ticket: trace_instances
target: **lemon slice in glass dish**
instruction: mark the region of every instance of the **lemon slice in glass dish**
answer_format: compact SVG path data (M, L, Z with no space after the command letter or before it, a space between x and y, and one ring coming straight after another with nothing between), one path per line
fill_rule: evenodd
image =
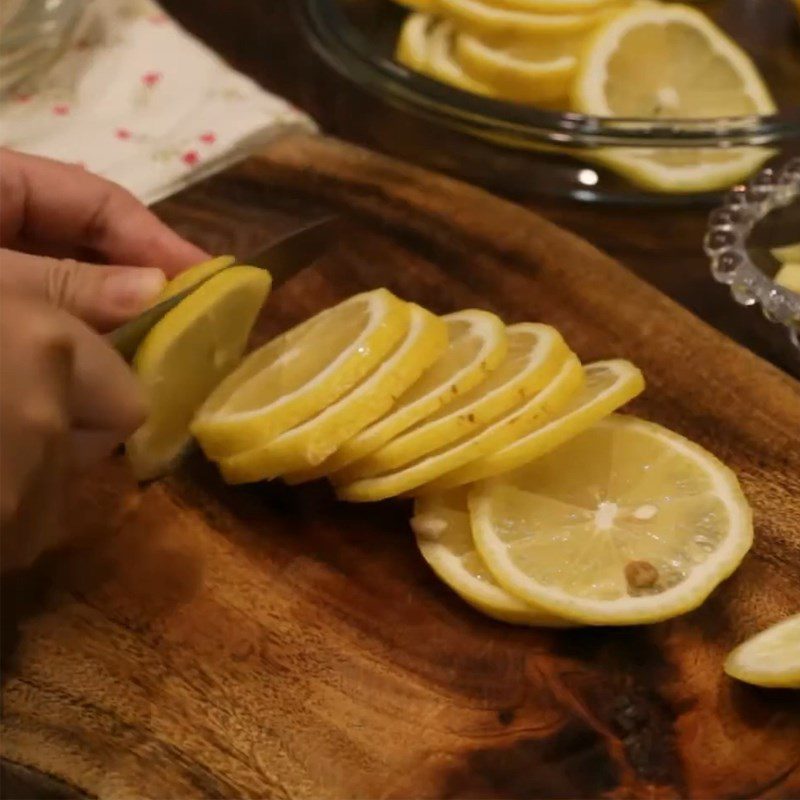
M345 395L312 418L276 437L262 446L221 459L219 465L226 482L239 483L274 478L282 474L317 466L336 450L339 445L390 410L393 404L448 347L447 328L442 319L412 303L409 329L405 337L377 368Z
M447 326L448 348L411 387L399 397L389 412L348 440L328 459L317 468L283 476L288 483L299 483L334 473L378 449L396 436L448 404L486 379L505 357L508 345L506 327L500 318L489 312L478 310L464 310L441 317Z
M512 594L551 612L586 624L638 624L659 621L694 609L739 565L752 543L752 513L733 472L700 446L663 427L631 417L613 415L546 456L514 472L476 484L469 493L469 504L476 547L499 583Z
M791 688L800 689L800 612L772 626L750 638L731 652L725 662L725 672L730 676L742 681L762 687Z
M191 439L189 427L195 412L217 385L240 361L256 318L270 290L271 278L267 271L253 267L226 265L219 274L214 275L172 309L152 328L139 347L133 359L133 367L144 387L149 401L149 413L145 424L126 442L126 455L136 477L141 480L152 479L169 470L184 452Z
M466 602L488 616L511 623L551 627L563 627L575 624L521 601L499 586L474 546L468 509L466 489L457 489L446 493L427 496L416 500L411 524L420 553L439 578Z
M755 116L773 113L776 108L764 81L749 56L702 12L684 4L640 3L609 17L589 37L573 80L572 101L574 110L595 116L647 119L700 119ZM772 152L761 147L741 147L728 149L678 148L657 150L610 148L595 151L592 156L639 184L659 191L684 192L711 190L728 186L756 170Z
M209 457L216 459L253 449L315 415L350 390L384 359L407 333L411 307L383 288L354 296L320 313L255 350L218 386L198 412L192 425L192 431Z

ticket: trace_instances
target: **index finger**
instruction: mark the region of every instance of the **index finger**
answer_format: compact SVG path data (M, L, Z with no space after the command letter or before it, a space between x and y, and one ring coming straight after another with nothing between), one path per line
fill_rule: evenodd
M93 248L113 263L157 267L170 276L193 264L208 258L204 251L185 240L163 223L126 189L77 166L3 149L0 176L0 241L10 246L19 239Z

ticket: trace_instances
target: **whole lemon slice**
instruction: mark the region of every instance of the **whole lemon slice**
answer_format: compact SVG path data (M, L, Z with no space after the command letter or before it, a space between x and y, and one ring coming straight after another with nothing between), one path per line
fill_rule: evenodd
M219 458L254 449L318 413L351 389L379 364L407 333L411 308L384 288L357 295L313 317L254 351L219 385L199 411L191 429L210 458Z
M469 493L469 505L476 546L497 581L510 593L555 614L587 624L640 624L666 619L697 607L738 566L752 543L752 514L734 473L703 448L660 426L631 417L612 415L556 450L519 470L476 484Z
M562 444L614 411L642 392L644 388L644 379L640 371L628 361L617 359L592 363L584 367L584 385L552 418L507 445L447 474L440 485L458 486L509 471L530 462Z
M372 477L357 479L350 483L338 484L338 475L333 476L339 498L356 502L368 502L408 493L427 493L441 486L450 486L449 475L460 473L460 469L522 437L549 421L569 402L583 382L583 371L577 358L570 354L548 385L528 400L520 403L503 416L450 444L444 446L398 469ZM457 479L452 485L461 485Z
M444 353L448 345L446 323L420 306L412 305L409 329L405 337L376 369L348 393L314 417L276 437L261 447L221 459L220 466L223 476L228 482L237 483L273 478L284 473L314 467L334 452L338 446L390 410L396 398L412 385L431 364Z
M800 688L800 613L775 624L744 642L731 652L725 662L725 672L732 677L745 682L765 687Z
M750 57L702 12L684 4L640 3L610 17L590 35L573 80L572 97L574 109L590 115L616 117L687 119L746 116L774 113L775 105L765 84ZM763 147L744 147L725 150L706 148L642 149L608 148L597 151L592 156L639 184L659 191L682 192L709 190L730 185L759 167L771 152Z
M508 348L505 359L482 382L396 437L379 449L337 474L336 481L350 483L354 479L382 474L416 461L428 454L439 451L473 434L541 390L559 370L570 352L560 334L552 327L535 323L522 323L507 327Z
M316 470L285 476L286 482L295 483L331 474L377 450L393 438L446 405L484 380L505 357L508 345L505 325L496 315L480 310L465 310L442 317L448 332L448 348L397 401L388 413L342 444L340 448Z
M163 317L146 336L134 356L133 366L145 389L149 400L149 413L146 422L126 443L126 454L136 476L140 480L151 479L167 471L183 453L190 440L189 425L197 409L224 376L232 370L242 357L252 327L270 289L271 277L265 270L244 266L229 267L210 278Z
M497 584L474 546L465 490L459 489L445 493L427 496L416 500L411 524L421 554L439 578L470 605L491 617L512 623L552 627L568 626L572 623L519 600Z

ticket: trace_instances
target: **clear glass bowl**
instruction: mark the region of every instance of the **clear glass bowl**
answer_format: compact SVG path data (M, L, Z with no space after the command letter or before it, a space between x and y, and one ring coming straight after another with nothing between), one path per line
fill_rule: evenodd
M797 363L800 367L800 295L776 283L773 278L779 264L770 254L770 249L800 241L800 158L794 158L779 169L765 169L748 183L734 187L726 196L724 204L711 213L703 248L710 259L712 276L719 282L728 285L734 301L743 306L759 305L766 320L785 326Z
M790 0L709 0L698 5L750 53L764 77L780 111L770 116L681 120L601 118L500 101L463 92L409 70L392 58L399 29L407 12L389 0L299 0L305 29L319 54L339 72L391 106L426 118L438 128L435 140L409 143L405 153L397 141L402 134L391 130L393 152L516 195L547 194L589 201L616 201L640 204L719 201L720 191L676 195L646 190L597 163L591 156L599 148L618 153L706 148L769 147L776 159L800 154L800 26Z

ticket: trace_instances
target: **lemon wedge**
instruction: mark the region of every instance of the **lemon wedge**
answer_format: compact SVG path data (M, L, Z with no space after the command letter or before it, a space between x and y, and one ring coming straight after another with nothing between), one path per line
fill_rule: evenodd
M592 363L584 367L584 385L552 419L511 443L452 472L446 478L447 486L456 486L500 474L528 463L564 443L629 401L644 390L644 379L640 371L628 361L619 359Z
M162 290L161 294L157 297L156 303L163 301L207 279L235 263L235 256L223 255L197 264L185 270L169 281Z
M574 77L572 92L573 109L596 116L683 119L748 116L774 113L775 106L766 85L748 55L700 11L683 4L640 3L610 16L590 35ZM726 150L712 148L656 150L622 148L597 150L592 156L639 184L658 191L683 192L710 190L730 185L758 168L772 152L764 147L745 147Z
M126 454L136 477L141 480L154 478L167 471L182 455L190 440L189 426L195 412L222 378L232 370L242 357L252 327L270 289L271 277L265 270L244 266L229 267L210 278L163 317L146 336L134 356L133 366L148 395L150 409L146 423L126 442Z
M557 374L540 392L500 418L455 442L438 449L396 470L373 477L362 478L343 485L337 484L337 494L342 499L358 502L368 502L408 493L427 493L440 486L450 486L449 474L458 474L461 467L470 464L525 435L548 421L567 404L583 383L583 371L577 358L570 353ZM334 475L333 480L337 482L339 475ZM453 485L461 485L456 478Z
M725 672L732 677L751 684L765 687L800 688L800 614L796 614L757 634L740 645L731 652L725 662Z
M406 336L376 369L352 390L316 416L276 437L261 447L225 458L220 461L221 474L230 484L273 478L286 472L297 471L317 466L335 451L339 445L390 410L395 400L418 379L421 375L447 348L447 326L441 319L419 306L411 305L410 325Z
M407 391L402 394L389 412L344 443L330 458L314 471L284 476L288 483L296 483L333 473L373 452L398 435L480 383L505 358L508 344L505 324L496 315L480 310L465 310L441 317L447 326L449 344L447 350Z
M474 546L468 512L466 491L458 489L447 493L427 496L416 500L411 524L421 554L438 577L467 603L490 617L512 623L563 628L571 623L523 602L508 593L497 584Z
M533 323L522 323L507 327L508 350L505 359L482 382L364 458L336 475L336 481L348 483L357 478L379 475L397 469L469 436L541 390L559 369L570 352L559 332L550 326Z
M351 389L380 363L407 333L411 308L384 288L354 296L306 321L254 351L219 385L199 411L191 429L210 458L219 458L259 447L285 431L314 416Z
M695 609L739 564L752 544L752 513L733 472L702 447L660 426L631 417L613 415L544 457L514 472L476 484L468 495L475 544L498 583L517 597L556 614L586 624L641 624L665 619Z

